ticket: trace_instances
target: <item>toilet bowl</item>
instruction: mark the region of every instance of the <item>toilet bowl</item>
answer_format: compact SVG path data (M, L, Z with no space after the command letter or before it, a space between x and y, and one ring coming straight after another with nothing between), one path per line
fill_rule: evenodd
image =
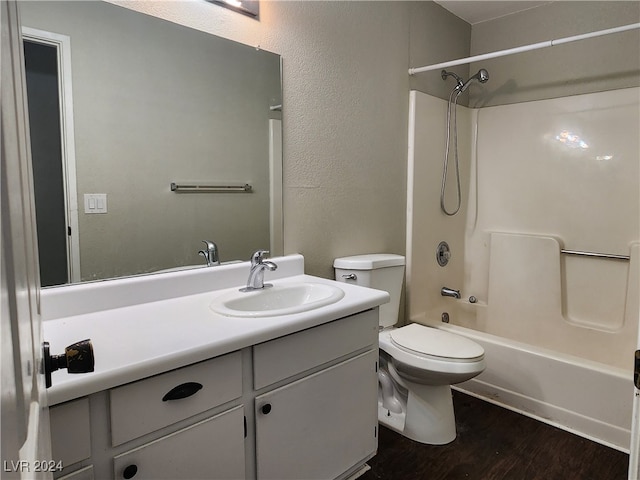
M455 419L450 385L463 382L480 374L485 369L484 350L480 345L464 337L448 332L415 323L396 328L400 296L404 272L404 257L390 254L370 254L339 258L334 261L336 280L390 292L391 302L380 307L379 362L378 418L380 423L405 436L422 443L438 445L452 442L456 436Z
M481 346L466 338L430 327L416 324L411 324L398 328L386 328L379 333L379 344L381 357L379 370L383 376L388 375L393 385L393 389L379 390L378 414L380 422L407 437L422 443L438 445L449 443L456 438L455 418L450 385L466 381L476 376L485 369L484 351Z

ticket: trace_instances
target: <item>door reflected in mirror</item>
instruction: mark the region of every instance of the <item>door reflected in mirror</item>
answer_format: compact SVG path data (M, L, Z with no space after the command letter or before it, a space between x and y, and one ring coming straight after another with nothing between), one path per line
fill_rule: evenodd
M280 56L104 2L88 1L50 2L20 1L25 44L41 272L43 286L104 279L205 264L199 255L203 239L217 243L221 262L248 259L253 251L266 248L276 255L282 253L281 172L281 65ZM179 193L171 190L171 183L220 186L251 185L250 190Z

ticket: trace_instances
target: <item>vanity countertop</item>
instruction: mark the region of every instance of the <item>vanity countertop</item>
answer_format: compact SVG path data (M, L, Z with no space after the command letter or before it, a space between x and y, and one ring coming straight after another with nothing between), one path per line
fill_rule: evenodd
M53 386L47 390L49 403L53 405L231 352L376 307L389 301L389 296L386 292L339 283L346 296L333 304L302 313L260 318L228 317L214 313L209 306L215 297L243 286L239 284L231 288L220 288L149 301L116 303L113 307L47 319L43 323L44 339L50 343L52 355L62 353L66 346L89 337L93 344L95 359L95 371L87 374L68 374L65 370L53 372ZM282 257L284 263L291 263L290 269L285 267L281 278L265 278L275 284L282 285L309 282L336 285L334 281L303 274L303 258L297 254L291 258ZM177 272L174 277L150 276L148 281L189 281L189 272ZM233 279L236 268L248 269L245 263L228 267ZM88 288L110 287L109 281ZM145 278L136 282L144 287ZM203 275L200 271L190 275ZM218 274L211 270L208 274ZM219 274L226 275L221 269Z

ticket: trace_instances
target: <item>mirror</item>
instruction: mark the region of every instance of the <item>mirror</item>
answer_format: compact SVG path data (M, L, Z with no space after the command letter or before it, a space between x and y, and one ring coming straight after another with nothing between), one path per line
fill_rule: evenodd
M186 266L206 265L198 250L204 249L203 239L217 243L221 261L247 260L255 249L271 249L273 255L282 254L280 107L282 103L280 56L104 2L88 1L20 1L25 46L38 231L43 285L66 283L49 277L47 263L50 258L67 265L66 277L72 281L88 281L161 271ZM56 104L56 100L41 100L43 81L66 106L59 115L59 122L43 113L47 102ZM171 190L171 184L223 187L222 191L185 193ZM63 156L59 179L46 164L58 162L49 152L58 150ZM62 202L61 213L42 212L40 207ZM54 183L63 199L47 200ZM52 224L62 239L56 242L46 228ZM40 56L47 57L47 48L53 49L53 60L38 62ZM249 185L250 191L227 188ZM46 166L38 173L37 158ZM53 73L46 71L52 63Z

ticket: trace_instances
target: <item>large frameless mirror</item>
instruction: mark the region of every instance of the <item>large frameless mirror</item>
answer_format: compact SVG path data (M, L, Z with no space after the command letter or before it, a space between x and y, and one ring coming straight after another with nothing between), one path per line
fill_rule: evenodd
M222 262L248 259L252 251L268 247L274 255L282 252L281 173L281 65L280 56L104 2L88 1L20 1L25 53L42 286L103 279L204 265L202 240L215 241Z

